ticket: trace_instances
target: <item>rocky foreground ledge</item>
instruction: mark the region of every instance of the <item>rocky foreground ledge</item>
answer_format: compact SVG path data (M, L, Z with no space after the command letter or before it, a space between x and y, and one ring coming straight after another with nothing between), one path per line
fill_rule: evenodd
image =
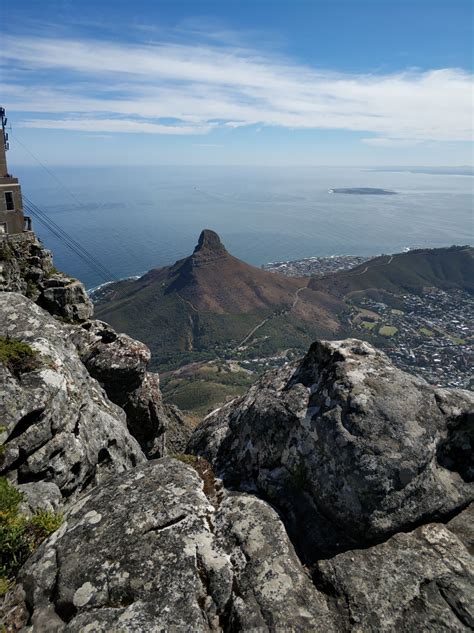
M158 376L147 371L149 348L92 318L79 290L63 292L52 308L44 301L49 275L56 275L46 254L42 269L29 250L20 264L13 254L3 268L4 290L0 295L0 381L1 450L0 474L24 494L23 511L62 510L64 523L26 561L6 595L0 599L0 628L8 632L133 632L155 631L356 632L468 631L474 629L474 459L474 395L467 391L438 389L395 368L385 355L361 341L316 342L303 359L266 374L247 394L213 413L193 432L186 453L167 458L168 446L182 446L187 433L176 410L170 422L161 399ZM25 282L38 266L43 272L36 290Z
M436 389L394 368L385 356L359 340L314 344L304 359L265 376L246 395L209 416L195 432L188 447L200 456L185 455L129 465L127 472L112 472L68 505L63 526L45 541L23 567L8 612L20 631L99 631L200 631L469 631L474 623L472 416L473 396L468 392Z

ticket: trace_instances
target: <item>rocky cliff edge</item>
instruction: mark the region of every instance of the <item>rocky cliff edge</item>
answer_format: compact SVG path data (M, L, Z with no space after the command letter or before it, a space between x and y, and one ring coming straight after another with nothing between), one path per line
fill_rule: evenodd
M87 316L81 323L63 323L18 291L0 293L0 340L25 354L25 360L4 354L0 363L3 452L0 457L2 473L24 493L31 512L38 508L63 509L64 522L23 565L15 584L2 600L1 622L7 631L43 632L85 631L292 631L351 632L468 631L474 629L473 516L473 394L461 390L439 390L396 369L381 352L360 341L316 342L303 359L265 375L247 394L208 416L190 439L187 455L164 458L166 421L162 414L158 377L147 372L149 352L146 346Z

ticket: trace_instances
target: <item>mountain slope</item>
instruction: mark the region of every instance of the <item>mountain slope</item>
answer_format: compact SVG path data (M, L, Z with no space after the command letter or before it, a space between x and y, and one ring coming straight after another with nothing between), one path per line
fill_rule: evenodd
M343 297L355 292L371 289L375 289L398 293L403 291L417 293L428 287L434 287L446 290L455 288L474 293L474 248L467 246L454 246L449 248L431 249L421 249L393 255L386 255L375 258L351 270L338 272L327 276L321 279L314 279L309 283L309 288L328 292L339 297Z
M348 299L368 293L383 300L390 294L419 293L428 287L474 291L474 249L467 247L425 249L375 258L351 270L327 275L321 278L288 277L254 267L230 255L214 231L204 230L192 255L168 267L152 270L138 280L127 280L105 287L96 305L96 315L117 329L146 342L152 351L154 367L165 370L198 360L234 357L238 348L242 357L272 356L288 349L302 350L316 338L334 338L349 335L353 331L347 315L350 310Z
M105 287L96 305L96 315L120 330L132 333L148 344L155 356L157 366L164 367L179 364L198 358L212 358L216 352L228 351L251 340L254 333L266 337L265 351L278 351L285 347L304 347L316 336L333 336L338 328L338 320L333 316L344 309L344 303L319 290L306 290L310 278L290 278L265 271L245 263L229 254L215 232L204 230L192 255L168 267L153 270L137 280L127 280Z

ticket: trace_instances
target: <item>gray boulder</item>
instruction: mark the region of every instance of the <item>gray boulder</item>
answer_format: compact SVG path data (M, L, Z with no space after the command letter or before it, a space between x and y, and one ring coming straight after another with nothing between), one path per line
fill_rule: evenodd
M51 253L40 243L33 232L24 233L0 237L0 291L13 292L19 292L23 294L27 294L35 301L41 293L37 283L41 282L52 274L54 269Z
M78 281L61 274L57 274L43 282L42 292L36 301L51 314L59 316L71 322L81 322L91 318L93 311L93 305L87 294L82 283Z
M472 631L474 627L474 569L472 552L456 534L456 530L460 523L472 525L473 513L468 510L457 516L454 522L446 525L433 523L425 525L409 533L399 533L383 543L370 548L342 553L329 560L320 561L315 572L316 584L329 590L333 608L339 615L338 630L357 632L373 631L390 633L422 631Z
M126 413L129 431L138 441L148 457L155 458L165 455L165 435L168 425L168 420L163 405L158 374L146 372L151 356L150 351L146 345L123 334L117 334L107 323L96 320L87 322L71 330L71 339L76 346L83 362L92 377L99 381L104 388L110 400L121 407Z
M209 474L173 459L164 458L110 479L82 498L67 512L63 526L45 542L23 567L18 580L23 589L30 617L27 630L52 633L59 631L84 632L205 631L335 631L325 596L314 587L298 560L276 513L264 501L242 494L225 494L215 490L215 483Z
M22 514L29 516L40 510L47 511L55 513L62 509L63 503L63 498L60 490L56 484L48 481L35 481L30 483L20 484L15 487L24 495L19 509Z
M435 389L425 382L394 367L385 355L364 342L349 340L340 342L316 342L304 359L267 374L244 396L210 415L193 434L188 447L189 451L206 457L227 486L254 491L270 500L283 514L294 543L304 560L311 562L347 550L379 542L399 531L412 529L422 523L443 519L466 505L474 497L473 474L474 394L465 391Z
M165 412L168 419L168 427L166 433L166 449L169 455L185 453L186 447L196 425L193 421L176 406L168 403L165 406Z
M24 342L36 351L35 364L24 371L16 372L0 362L0 379L2 386L0 397L1 440L3 447L0 457L0 473L19 485L37 482L47 482L56 486L64 497L69 497L102 480L110 474L120 472L146 460L136 440L128 433L124 412L109 401L99 384L91 378L78 356L75 347L68 341L69 327L61 324L27 298L17 293L0 293L0 335ZM51 487L48 503L53 505L57 496Z

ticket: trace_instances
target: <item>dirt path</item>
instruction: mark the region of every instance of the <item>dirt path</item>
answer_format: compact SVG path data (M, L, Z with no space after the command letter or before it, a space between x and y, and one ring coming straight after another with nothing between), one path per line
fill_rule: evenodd
M292 304L285 312L276 311L267 317L254 327L234 349L237 349L243 345L261 328L270 320L278 314L282 316L291 312L295 307L299 299L299 295L301 291L307 288L307 286L304 286L296 290Z
M366 265L364 269L361 272L353 273L350 272L347 274L357 276L365 274L369 269L370 268L385 266L391 264L394 258L394 254L393 256L392 254L387 262L383 262L379 264L376 264L372 266Z
M198 309L188 300L185 299L177 292L178 297L185 303L189 305L194 312L199 313Z

